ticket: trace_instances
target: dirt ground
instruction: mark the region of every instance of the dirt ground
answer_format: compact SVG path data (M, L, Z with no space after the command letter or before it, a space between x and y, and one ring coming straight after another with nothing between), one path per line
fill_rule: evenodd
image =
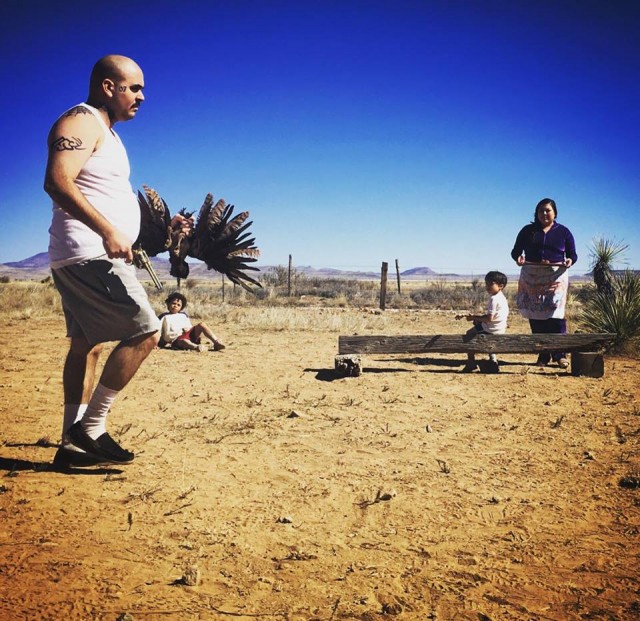
M332 368L340 329L272 329L227 323L220 332L230 346L222 353L155 351L117 402L109 418L109 431L137 456L132 465L57 472L50 466L59 439L62 407L61 369L67 346L61 319L32 322L12 320L1 333L0 478L0 620L207 620L211 619L372 620L387 618L433 620L620 620L640 618L640 489L620 485L640 475L640 361L608 356L604 378L579 378L557 368L536 368L533 355L503 355L500 375L461 375L463 356L368 356L361 377L336 379ZM453 333L463 328L440 313L402 311L384 315L387 334Z

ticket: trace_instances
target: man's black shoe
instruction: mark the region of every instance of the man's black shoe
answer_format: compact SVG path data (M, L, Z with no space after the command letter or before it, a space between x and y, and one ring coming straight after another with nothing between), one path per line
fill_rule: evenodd
M55 455L53 461L53 466L57 468L78 468L97 466L112 463L110 461L89 453L76 451L61 447L59 447Z
M91 454L105 459L113 463L124 464L132 462L134 458L134 453L124 449L115 442L108 433L104 433L96 439L92 439L83 429L80 420L70 427L67 433L68 437L75 445Z

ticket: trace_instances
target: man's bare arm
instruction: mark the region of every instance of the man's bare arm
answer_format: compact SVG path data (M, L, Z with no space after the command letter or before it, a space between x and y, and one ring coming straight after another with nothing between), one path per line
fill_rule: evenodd
M66 212L86 225L102 238L105 251L110 258L122 258L132 261L131 245L128 239L97 211L80 191L75 181L82 168L101 143L102 129L92 114L79 106L69 111L54 124L48 138L48 158L44 186L46 193Z

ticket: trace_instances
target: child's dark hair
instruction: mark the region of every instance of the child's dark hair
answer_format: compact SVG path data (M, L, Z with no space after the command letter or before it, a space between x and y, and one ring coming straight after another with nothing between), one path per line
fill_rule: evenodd
M178 292L173 292L175 293L170 294L165 301L165 303L167 306L174 300L180 300L182 303L182 307L183 311L185 309L187 305L187 301L186 297L182 294Z
M486 274L485 279L485 283L494 283L503 287L505 287L507 283L507 277L504 273L497 271L491 271Z

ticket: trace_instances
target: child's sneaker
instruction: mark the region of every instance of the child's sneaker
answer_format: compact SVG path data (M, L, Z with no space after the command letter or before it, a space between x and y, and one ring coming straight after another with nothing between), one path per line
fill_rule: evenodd
M548 366L551 360L551 355L548 353L540 353L538 356L536 363L536 366L540 367L544 367Z

